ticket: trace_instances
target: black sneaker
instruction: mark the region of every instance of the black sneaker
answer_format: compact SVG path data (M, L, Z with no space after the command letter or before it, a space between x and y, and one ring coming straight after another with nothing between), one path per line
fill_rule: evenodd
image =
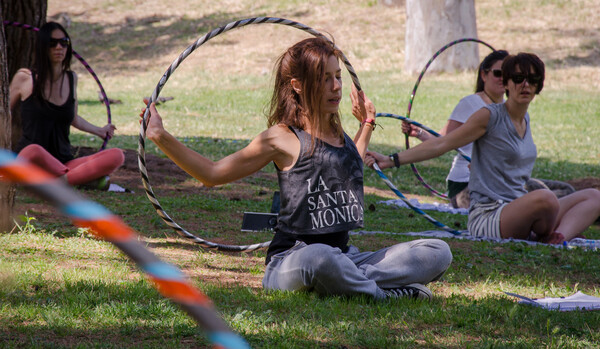
M426 286L416 283L411 284L396 288L388 289L383 289L388 299L407 298L415 299L430 300L432 296L431 292Z

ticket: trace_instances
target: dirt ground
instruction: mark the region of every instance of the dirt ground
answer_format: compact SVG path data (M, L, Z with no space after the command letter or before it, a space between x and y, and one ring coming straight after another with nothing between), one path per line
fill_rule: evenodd
M111 176L113 182L118 184L125 188L140 192L144 190L140 176L138 164L137 150L129 149L124 149L125 159L124 165ZM146 167L152 170L152 176L151 183L166 183L165 178L169 178L168 182L173 183L172 179L176 179L181 182L191 177L169 159L163 158L150 154L145 154ZM600 178L596 177L587 177L565 181L570 184L577 190L588 188L595 188L600 190ZM386 195L376 188L366 188L366 192L380 194L384 196ZM92 153L94 150L90 148L82 148L79 154L86 155ZM189 188L192 192L196 190L200 192L206 189L199 185L197 189ZM242 193L230 192L232 198L238 198ZM273 180L276 180L273 174Z
M171 183L180 183L191 178L191 177L170 160L146 153L145 155L146 167L152 170L151 186L155 187L160 186L161 191L171 191L178 192L182 189ZM142 183L138 165L138 161L137 150L131 149L124 149L125 161L122 167L121 167L111 175L111 181L123 187L138 193L144 192L144 188ZM577 190L588 188L595 188L600 190L600 178L596 177L586 177L566 181ZM229 190L223 193L233 200L238 200L246 196L243 189L243 184L239 191ZM202 193L206 188L201 185L196 186L186 186L185 190L191 195ZM383 196L387 196L388 192L375 188L365 188L366 193L372 193ZM79 148L77 151L79 155L87 155L93 153L95 150L91 148ZM275 175L262 173L254 176L266 176L271 178L276 181ZM26 207L19 207L23 204L17 203L17 212Z

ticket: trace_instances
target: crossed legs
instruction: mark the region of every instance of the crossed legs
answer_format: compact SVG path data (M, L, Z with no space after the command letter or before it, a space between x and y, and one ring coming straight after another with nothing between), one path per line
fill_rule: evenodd
M532 231L540 241L551 243L560 243L565 240L569 240L579 235L600 216L600 191L593 189L585 189L558 199L554 193L549 190L537 190L530 192L506 205L501 212L500 225L501 234L503 238L513 237L520 239L527 239Z
M17 156L24 158L58 177L66 174L67 180L69 184L74 185L84 184L96 179L110 174L123 164L124 160L123 152L117 148L107 149L91 155L74 159L64 164L54 157L45 149L39 145L35 144L31 144L21 150Z

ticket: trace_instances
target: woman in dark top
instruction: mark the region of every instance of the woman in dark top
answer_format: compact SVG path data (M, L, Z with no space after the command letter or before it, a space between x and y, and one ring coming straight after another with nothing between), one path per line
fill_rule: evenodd
M424 285L440 277L451 263L452 256L447 243L437 239L420 240L399 244L374 252L359 252L356 247L349 245L349 230L363 227L363 158L375 123L375 107L364 94L353 89L351 95L354 116L362 123L353 141L342 129L338 110L342 95L341 71L338 60L341 54L331 43L321 38L302 40L285 51L278 61L268 124L269 128L255 137L247 147L218 161L214 162L188 148L165 130L155 105L151 104L146 135L170 158L188 173L208 186L226 183L248 176L273 162L277 170L281 197L281 207L274 237L268 251L263 287L269 290L312 291L325 295L368 295L378 299L408 297L429 299L432 293Z
M70 185L80 185L103 179L119 167L125 161L122 151L116 148L104 150L92 155L75 159L73 158L69 136L71 126L103 138L111 138L114 134L115 126L109 123L103 127L98 127L88 122L77 113L77 74L69 69L72 55L71 41L65 29L59 23L49 22L40 28L36 49L35 70L23 68L16 73L10 85L10 107L13 111L20 102L23 132L16 148L19 157L25 158L57 176L64 176ZM107 184L105 179L102 183Z

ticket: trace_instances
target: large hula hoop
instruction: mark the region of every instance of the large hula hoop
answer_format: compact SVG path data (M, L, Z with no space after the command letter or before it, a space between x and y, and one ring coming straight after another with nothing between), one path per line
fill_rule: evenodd
M414 103L414 99L416 95L417 89L424 75L429 67L436 58L443 52L447 49L457 44L465 42L476 42L485 45L493 51L496 51L493 47L485 42L475 38L463 38L451 42L447 44L438 50L431 58L427 63L421 72L415 84L413 89L408 103L408 107L406 117L410 118L412 107ZM411 163L410 166L417 179L428 189L435 195L441 198L448 199L447 195L439 192L432 187L427 183L425 181L420 174L415 165ZM405 133L405 143L406 149L410 149L409 135Z
M184 238L189 239L198 244L202 247L221 251L242 252L248 252L267 247L270 245L270 241L249 245L229 245L212 242L201 238L187 231L172 219L165 211L160 204L150 185L145 160L145 145L146 131L149 113L149 107L151 103L157 100L160 92L167 81L172 74L185 58L186 58L195 50L209 40L218 35L233 29L255 24L279 24L296 28L311 34L317 37L321 37L331 42L327 37L314 29L298 22L282 18L272 17L255 17L232 22L211 31L198 39L184 50L172 63L159 81L148 102L140 128L138 148L138 163L142 181L148 198L162 220L178 234ZM343 53L341 59L349 73L354 84L359 92L361 89L360 83L354 69Z
M107 123L111 125L111 117L110 102L100 81L98 77L94 71L88 63L84 60L82 56L78 54L75 50L72 50L73 55L79 60L86 69L92 76L96 82L100 90L105 105L107 110ZM36 32L39 31L39 28L29 25L17 22L4 20L2 25L8 25L25 29L31 30ZM105 149L107 143L110 138L106 137L104 140L100 150Z
M44 170L20 158L8 150L0 149L0 180L20 184L37 194L57 207L79 227L90 228L96 237L111 242L134 261L147 276L161 294L177 303L182 308L202 327L207 331L208 337L218 348L244 349L249 347L245 340L233 332L217 313L213 307L211 300L189 282L181 271L176 267L163 261L149 250L138 239L137 233L119 218L101 205L84 197L82 194Z

